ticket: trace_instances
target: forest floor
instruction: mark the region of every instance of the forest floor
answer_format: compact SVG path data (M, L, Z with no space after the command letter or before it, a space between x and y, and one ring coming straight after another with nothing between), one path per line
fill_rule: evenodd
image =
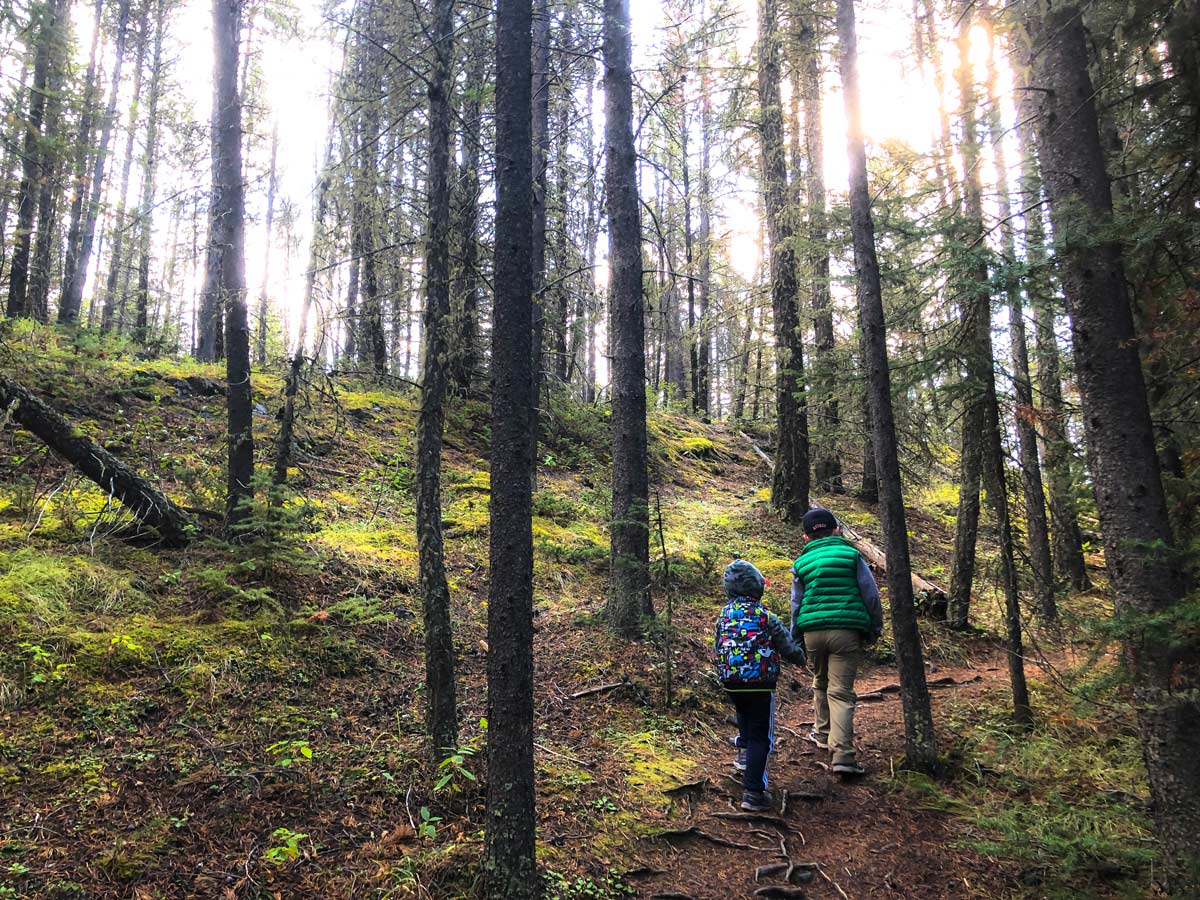
M471 896L482 842L486 728L487 404L463 401L449 409L444 510L459 668L460 752L439 769L427 762L412 490L414 394L347 379L316 380L305 391L292 495L249 546L229 546L215 535L223 490L224 398L217 368L136 358L84 334L74 340L22 324L0 336L0 366L196 512L206 532L186 551L151 544L104 495L11 425L0 436L0 898L451 898ZM1153 856L1144 775L1123 687L1093 628L1107 610L1100 592L1064 599L1064 627L1050 633L1031 621L1030 680L1039 727L1027 736L1010 727L990 533L985 529L972 632L963 636L923 618L925 650L932 691L946 773L936 781L902 771L900 702L887 690L860 703L857 730L867 777L852 784L833 779L803 735L810 717L808 678L791 669L779 691L779 748L770 765L775 790L803 791L776 820L736 820L729 709L711 675L709 630L721 599L720 570L735 555L755 561L771 580L767 601L782 614L799 537L770 514L767 470L738 432L659 412L650 419L654 513L661 508L669 567L655 549L656 605L671 597L674 621L631 643L614 638L600 622L607 568L607 423L605 411L558 401L547 413L534 508L539 855L550 898L754 897L756 869L789 854L810 897L1151 897ZM933 471L908 491L917 569L945 583L956 493ZM270 452L281 383L277 373L254 373L259 456ZM887 631L859 682L861 695L897 682ZM843 496L823 498L869 539L881 540L873 509ZM664 698L669 645L673 701ZM694 825L707 835L666 836Z

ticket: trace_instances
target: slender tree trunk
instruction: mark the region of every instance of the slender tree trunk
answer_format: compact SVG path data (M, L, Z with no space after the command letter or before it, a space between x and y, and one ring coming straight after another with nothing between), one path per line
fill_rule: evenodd
M596 155L594 115L595 108L594 95L595 72L589 62L585 104L587 113L584 146L587 155L589 171L587 176L585 237L587 270L584 274L583 295L588 298L585 319L583 381L582 399L585 404L594 404L596 397L596 363L595 328L600 302L596 289L595 276L597 231L597 183L599 175Z
M156 0L155 34L150 83L142 181L142 200L138 219L140 239L135 331L134 338L137 343L144 345L149 337L148 313L149 309L149 275L157 162L158 110L161 76L162 50L166 9L165 0Z
M1054 560L1056 576L1068 578L1075 591L1084 591L1091 587L1082 550L1074 483L1070 464L1071 450L1066 431L1066 414L1060 372L1060 352L1054 324L1057 305L1049 276L1042 206L1042 185L1036 153L1035 125L1037 113L1037 101L1034 92L1024 91L1019 111L1018 133L1022 147L1022 190L1024 197L1025 243L1030 273L1027 283L1034 323L1038 389L1042 404L1039 417L1042 423L1042 463L1048 479Z
M268 297L270 281L270 267L276 191L276 172L278 148L278 122L272 128L271 146L267 190L267 209L264 229L265 233L264 248L263 273L260 286L257 321L256 357L258 365L265 366L267 353L268 311Z
M124 61L129 12L129 0L119 0L117 31L114 53L114 66L100 139L91 168L90 187L80 183L78 195L72 204L65 259L63 288L59 306L59 322L70 325L78 320L89 266L105 180L105 169L116 118L116 109ZM89 312L89 327L93 317Z
M837 0L837 27L840 48L839 59L846 112L850 207L860 325L863 335L864 358L873 423L873 436L881 496L880 513L887 544L889 601L905 725L906 765L928 773L939 769L931 707L912 592L911 567L891 391L886 328L870 198L860 109L854 0Z
M32 82L29 89L29 107L25 117L22 142L22 174L17 195L17 220L13 238L13 250L9 272L9 291L6 314L10 317L28 316L31 312L27 305L33 234L41 181L49 174L46 170L47 155L43 130L47 101L47 87L53 74L54 50L68 7L66 0L49 0L46 4L33 7L38 20Z
M23 159L15 139L4 142L3 161L0 165L0 176L3 180L3 188L0 192L0 280L4 279L8 247L6 233L14 185L19 184L17 176L18 165ZM27 91L31 68L32 52L27 51L24 58L17 87L9 104L0 115L14 119L19 118L20 108Z
M378 277L378 232L381 213L380 206L379 150L380 122L378 79L382 68L376 43L372 42L363 47L364 63L362 126L362 139L359 150L361 181L357 194L362 205L360 225L361 235L362 304L358 358L364 366L369 364L374 376L386 376L388 364ZM368 31L380 31L378 7L373 5L367 17ZM448 193L445 228L449 228ZM439 366L444 366L445 358L439 360ZM447 309L449 284L447 279Z
M612 586L605 613L610 623L621 634L632 637L640 633L642 617L652 615L649 572L649 530L642 259L640 217L633 124L631 38L629 0L604 0L605 130L607 157L605 179L609 232L610 281L609 289L612 384L613 484L611 538Z
M228 475L226 509L226 532L232 539L241 536L243 524L252 514L254 464L251 379L245 279L241 101L237 89L240 21L243 0L213 0L214 78L214 101L212 117L212 186L204 295L213 298L217 310L225 309L225 339L228 413Z
M78 135L73 156L70 185L71 202L66 251L68 258L78 241L84 199L88 185L88 165L93 155L94 121L97 111L97 59L101 41L104 4L103 0L96 0L92 39L81 107ZM60 296L58 321L65 324L71 320L70 315L64 316L63 304L66 294L66 280L70 268L64 270L64 282ZM7 210L0 212L0 246L3 242L2 229Z
M709 413L713 390L711 353L712 329L710 318L710 308L712 293L712 224L713 202L711 177L712 117L708 24L702 20L701 25L704 31L700 62L700 161L698 203L699 220L696 240L699 257L697 287L698 319L696 325L695 343L697 347L694 398L696 409L703 418ZM706 4L702 4L702 18L706 10Z
M477 24L475 35L467 35L468 72L463 94L462 125L462 164L457 195L455 232L462 243L461 261L453 291L453 334L450 344L450 385L459 393L468 393L480 364L478 348L479 284L479 221L482 108L481 96L485 89L485 61L486 27Z
M818 396L816 411L819 424L816 430L824 438L818 444L814 474L822 490L841 493L844 489L837 440L840 422L836 365L834 355L835 339L830 282L830 259L824 166L824 152L821 102L820 45L816 15L800 26L799 84L804 116L805 155L808 163L806 184L808 219L808 267L811 280L811 305L814 317L815 353L813 380Z
M531 262L533 275L532 378L535 413L533 422L534 436L534 465L531 477L533 490L537 490L537 449L541 431L541 411L544 359L547 207L547 175L550 147L549 112L550 75L549 68L550 16L548 0L536 0L536 10L533 21L532 120L531 138L533 142L533 205Z
M62 192L61 168L63 153L58 139L68 58L69 2L63 2L61 16L62 25L53 31L47 105L43 131L46 139L41 149L36 235L28 283L27 312L36 322L49 322L49 294L51 278L51 251L58 241L57 212Z
M1005 461L995 380L990 324L990 282L987 258L980 251L973 259L967 287L972 293L967 302L968 309L983 319L968 367L981 411L982 438L981 456L987 479L987 494L996 522L999 539L1000 579L1004 596L1008 662L1014 709L1014 719L1019 726L1029 727L1033 719L1024 670L1024 657L1014 542L1009 508ZM982 202L977 96L973 65L970 60L970 35L974 11L967 1L961 19L959 50L961 63L959 73L963 138L960 145L965 175L963 186L966 236L980 250L986 247Z
M457 711L454 675L454 648L450 614L450 593L445 572L441 511L441 460L447 373L447 335L450 306L450 192L449 177L454 15L453 0L438 0L435 6L433 71L429 83L429 144L427 194L426 290L423 330L421 402L417 426L417 519L420 591L423 598L427 704L427 727L431 752L436 762L451 754L457 746Z
M139 116L146 46L149 32L149 3L143 3L138 29L138 38L134 58L134 76L132 96L130 104L128 126L117 207L112 220L110 242L112 247L103 298L100 327L103 333L112 330L117 307L119 287L123 270L127 264L125 260L126 241L131 224L126 216L130 176L134 154L134 145ZM214 361L219 356L201 357L206 361Z
M1016 407L1014 414L1017 432L1027 528L1027 541L1038 608L1042 618L1056 620L1057 613L1043 480L1039 461L1033 397L1021 286L1015 271L1016 249L1004 140L1004 130L1000 114L1001 97L998 88L994 47L988 58L988 121L994 157L1004 259L1003 279L1010 312L1009 320Z
M570 329L569 279L568 275L571 262L569 250L570 168L568 155L569 139L569 120L572 109L572 94L568 86L564 84L554 116L555 182L557 228L554 234L554 278L552 295L554 299L553 369L556 385L563 385L567 379L569 360L567 343ZM570 33L570 23L563 28L564 37Z
M485 892L490 900L531 900L540 894L536 865L535 779L533 754L532 497L534 396L532 374L532 207L533 188L532 117L532 12L530 0L498 0L496 56L496 164L495 293L492 336L492 454L490 524L490 577L488 611L488 783L484 867Z
M964 124L971 126L970 147L963 150L963 182L968 185L965 208L959 240L960 251L970 258L961 265L968 275L959 286L962 326L958 341L964 374L964 407L960 437L959 474L959 496L949 598L949 621L952 627L963 628L967 626L977 558L981 480L987 436L987 384L994 382L991 342L990 298L988 288L987 246L982 237L982 218L978 166L979 153L973 130L975 95L973 64L970 58L969 31L970 9L967 5L959 40L960 66L957 73L963 107L972 106L964 115Z
M759 0L758 81L761 120L759 125L762 159L762 183L771 252L771 291L776 344L776 448L771 503L782 519L789 524L799 524L808 508L810 484L807 417L803 365L802 335L798 315L798 289L795 255L795 230L789 194L780 93L780 44L782 37L778 30L777 0Z
M1069 314L1095 494L1118 617L1127 621L1124 658L1131 677L1167 887L1176 897L1194 896L1200 889L1200 703L1200 653L1194 632L1181 628L1188 588L1167 511L1144 378L1137 350L1120 246L1112 236L1112 198L1099 133L1084 32L1078 7L1068 6L1053 9L1037 32L1034 77L1041 101L1039 153L1056 237L1056 253Z

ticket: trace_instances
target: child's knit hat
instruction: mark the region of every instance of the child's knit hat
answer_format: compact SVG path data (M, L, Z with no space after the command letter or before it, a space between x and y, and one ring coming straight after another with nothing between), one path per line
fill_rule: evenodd
M727 566L724 572L724 585L726 593L729 598L747 597L758 599L762 597L765 585L765 578L754 565L739 558Z

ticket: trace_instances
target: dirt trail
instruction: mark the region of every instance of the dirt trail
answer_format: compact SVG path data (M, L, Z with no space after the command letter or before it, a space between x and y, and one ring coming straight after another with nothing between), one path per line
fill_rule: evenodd
M754 897L757 890L782 883L783 874L755 881L756 868L784 861L781 844L796 867L792 884L811 877L794 895L779 893L758 895L821 898L932 898L998 896L1008 880L988 860L954 846L953 819L938 811L919 807L888 784L891 768L904 752L901 707L896 694L887 692L874 702L859 702L856 713L856 742L867 777L845 782L824 768L829 755L803 739L813 719L807 679L785 677L778 695L777 748L768 767L775 803L775 821L727 818L740 812L741 783L731 764L735 752L729 744L711 740L703 756L708 783L691 804L682 799L674 804L668 829L685 829L692 825L714 838L763 849L736 849L696 835L645 840L644 868L633 880L641 897L683 900ZM930 679L952 679L957 684L935 688L935 708L952 694L963 700L998 684L1004 673L990 663L987 668L939 668ZM856 688L860 696L897 682L896 671L890 667L875 667L860 676ZM779 815L782 792L795 791L816 796L789 801L786 814ZM721 733L735 731L726 724Z

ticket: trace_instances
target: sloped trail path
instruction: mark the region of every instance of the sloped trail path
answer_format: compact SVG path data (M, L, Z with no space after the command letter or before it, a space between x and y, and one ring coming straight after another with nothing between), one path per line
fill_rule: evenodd
M644 839L643 868L631 874L639 897L669 900L725 900L729 898L788 897L840 900L867 898L961 898L1002 896L1012 891L1012 881L989 860L955 845L957 824L953 816L919 804L889 782L893 767L903 755L903 726L897 694L887 692L860 700L856 712L856 741L859 759L869 772L863 779L844 780L828 771L829 754L804 739L812 722L811 692L804 672L782 678L777 700L777 752L771 756L768 768L776 811L768 818L745 819L740 812L741 782L732 765L735 750L723 739L736 731L730 724L721 725L722 740L708 742L702 755L707 783L674 800L664 831L684 831L694 826L704 833ZM940 667L930 674L936 711L952 694L961 702L1006 684L1000 665L990 661L975 668ZM898 683L895 668L880 666L860 674L856 687L860 697ZM789 887L782 871L756 880L756 868L790 861L796 864ZM944 717L938 716L943 753L949 741ZM780 813L783 792L795 792L785 811ZM757 850L732 847L719 842L747 845Z

